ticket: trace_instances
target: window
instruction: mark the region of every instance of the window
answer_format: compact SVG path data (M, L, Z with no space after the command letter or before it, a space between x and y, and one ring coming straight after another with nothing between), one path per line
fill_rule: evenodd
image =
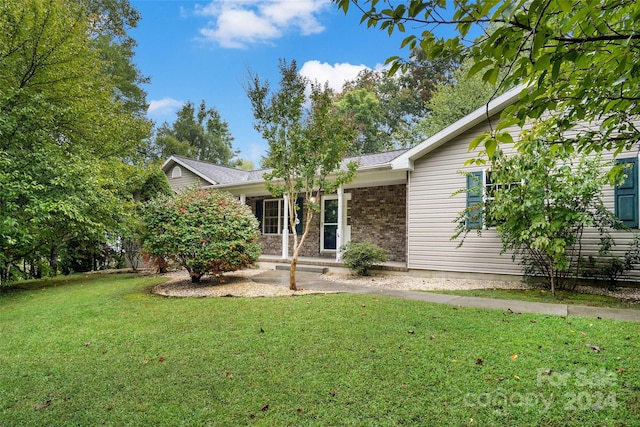
M491 208L491 204L495 199L496 191L507 189L520 185L520 183L513 183L505 185L495 183L491 171L487 169L483 171L471 172L467 177L467 197L466 206L468 210L466 223L468 229L478 229L483 227L483 221L486 228L494 227L497 225L496 221L490 220L488 214Z
M263 234L282 234L284 227L284 213L285 205L283 199L269 199L265 200L256 200L255 215L259 222ZM298 219L296 226L296 234L301 235L303 231L304 205L304 199L300 197L296 200ZM287 225L290 235L292 232Z
M467 177L467 193L466 206L467 210L466 227L469 229L478 229L482 228L483 193L482 189L483 179L483 172L471 172Z
M615 187L614 192L614 210L615 214L627 227L634 228L638 228L639 224L638 183L638 158L627 158L625 159L619 159L617 163L626 164L630 164L629 169L626 169L626 180L620 185Z
M283 213L284 203L283 199L274 199L272 200L264 200L262 216L263 234L282 234L283 219L284 217Z
M173 170L172 168L171 178L180 178L182 175L180 166L174 166Z

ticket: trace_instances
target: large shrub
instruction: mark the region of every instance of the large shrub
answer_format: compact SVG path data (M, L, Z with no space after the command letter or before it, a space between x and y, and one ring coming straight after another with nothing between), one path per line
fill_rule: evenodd
M386 261L386 252L384 249L369 241L357 242L351 241L341 247L340 249L343 253L343 264L358 275L364 276L368 276L371 268L375 265Z
M147 204L144 213L146 231L144 241L145 252L149 255L175 261L189 272L193 282L198 282L203 274L219 274L244 268L252 265L257 259L260 252L258 222L249 208L229 193L212 190L195 189L168 197L161 197Z

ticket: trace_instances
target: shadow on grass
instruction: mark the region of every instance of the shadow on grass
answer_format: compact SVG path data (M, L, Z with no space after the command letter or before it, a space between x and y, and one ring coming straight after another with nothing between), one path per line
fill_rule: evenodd
M82 283L87 284L109 280L114 280L114 276L120 279L126 279L137 276L137 273L129 272L113 272L79 273L68 275L64 275L48 278L19 281L10 283L6 285L0 286L0 295L10 293L34 290L38 290L53 287L61 287L70 285L74 285Z

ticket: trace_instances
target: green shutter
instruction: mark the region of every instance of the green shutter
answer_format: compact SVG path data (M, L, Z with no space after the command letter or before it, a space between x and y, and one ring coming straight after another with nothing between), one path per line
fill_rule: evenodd
M263 233L262 223L263 219L263 200L260 199L255 201L255 215L258 221L259 225L259 229L261 234Z
M631 168L626 170L627 177L621 185L615 187L614 192L614 208L615 214L627 227L634 228L638 228L639 222L638 183L638 158L628 158L626 159L619 159L617 163L627 163L632 164Z
M303 231L304 216L303 212L304 202L304 198L300 197L299 196L296 200L297 212L298 223L296 225L296 234L298 235L302 235L304 230Z
M467 193L466 206L468 210L467 213L466 225L468 229L478 229L482 228L482 204L483 200L482 181L482 172L473 172L467 176Z

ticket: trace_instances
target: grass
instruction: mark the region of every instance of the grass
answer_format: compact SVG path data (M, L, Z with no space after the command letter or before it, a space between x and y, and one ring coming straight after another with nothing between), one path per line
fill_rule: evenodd
M345 294L253 299L221 298L182 299L153 296L148 289L164 279L126 275L91 275L28 284L27 289L0 293L0 425L186 425L203 426L341 425L374 426L397 425L474 425L616 426L640 424L640 347L637 323L629 322L525 314L521 315L365 295Z
M499 299L518 300L534 302L552 303L574 305L581 305L599 307L630 309L640 309L640 304L626 301L613 297L601 295L583 293L561 290L556 291L555 298L550 291L542 289L476 289L474 290L442 291L436 291L439 293L463 296L491 298Z

